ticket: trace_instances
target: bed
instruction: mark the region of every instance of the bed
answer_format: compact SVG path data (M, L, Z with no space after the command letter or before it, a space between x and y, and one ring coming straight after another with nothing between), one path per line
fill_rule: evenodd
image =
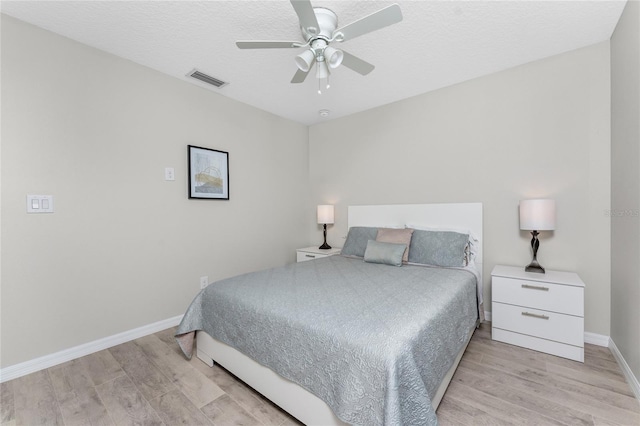
M374 206L350 206L348 215L349 233L343 254L239 276L210 285L194 299L177 331L178 342L188 357L194 349L193 336L196 331L196 355L210 366L217 362L292 415L307 425L381 424L436 424L435 411L475 328L482 316L482 205L478 203ZM435 267L415 262L421 255L420 237L467 233L463 264ZM406 232L409 224L412 228L411 247L400 267L387 265L387 256L393 251L393 261L398 263L398 242L371 239L382 228L395 237Z

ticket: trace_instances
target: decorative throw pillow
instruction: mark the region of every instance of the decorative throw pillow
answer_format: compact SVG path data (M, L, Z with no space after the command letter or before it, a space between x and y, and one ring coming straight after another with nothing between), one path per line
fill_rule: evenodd
M461 233L448 231L437 231L415 230L412 236L409 255L408 263L414 263L446 267L460 267L465 266L465 253L469 240L469 235Z
M407 250L407 246L403 244L399 244L380 242L373 240L369 240L367 244L364 256L364 262L384 264L395 266L402 266L403 255Z
M342 255L349 256L353 256L362 258L364 256L368 240L372 240L376 238L378 228L374 227L351 227L348 232L347 238L341 252Z
M403 258L403 262L408 262L408 258L410 246L410 244L414 230L408 228L402 229L380 228L379 227L376 238L376 241L380 242L384 242L398 244L404 244L407 249L404 253Z

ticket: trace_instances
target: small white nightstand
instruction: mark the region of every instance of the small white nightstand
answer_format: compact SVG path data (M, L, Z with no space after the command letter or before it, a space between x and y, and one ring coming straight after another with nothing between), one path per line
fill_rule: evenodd
M546 271L545 274L525 272L523 267L497 266L492 271L492 338L495 340L579 361L584 363L584 284L577 274L569 272Z
M333 248L325 250L320 249L315 246L311 247L301 248L296 250L297 256L297 262L302 262L339 254L342 248Z

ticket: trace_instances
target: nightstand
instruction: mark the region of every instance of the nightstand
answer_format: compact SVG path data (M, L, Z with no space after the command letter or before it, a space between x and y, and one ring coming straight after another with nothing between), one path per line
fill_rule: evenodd
M341 248L333 248L325 250L320 249L315 246L310 247L302 248L296 250L297 256L297 262L302 262L339 254L341 252Z
M523 267L497 266L492 271L492 339L578 361L584 362L584 284L577 274L569 272L548 271L544 274L525 272Z

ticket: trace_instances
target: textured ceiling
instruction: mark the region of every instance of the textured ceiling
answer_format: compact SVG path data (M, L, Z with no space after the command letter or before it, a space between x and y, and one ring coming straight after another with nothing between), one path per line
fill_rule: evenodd
M317 81L311 73L303 84L291 84L290 80L297 69L293 57L303 49L240 50L235 45L235 40L302 40L297 17L289 1L5 1L1 2L2 12L46 29L203 87L201 83L185 76L194 68L230 83L221 89L206 89L304 124L311 124L369 109L501 70L610 39L626 1L399 1L404 19L399 23L335 46L343 49L375 65L375 70L365 77L343 67L333 70L331 88L318 95ZM389 5L394 1L336 1L312 0L313 5L327 7L338 15L340 27ZM329 117L321 117L318 112L322 109L331 110Z

